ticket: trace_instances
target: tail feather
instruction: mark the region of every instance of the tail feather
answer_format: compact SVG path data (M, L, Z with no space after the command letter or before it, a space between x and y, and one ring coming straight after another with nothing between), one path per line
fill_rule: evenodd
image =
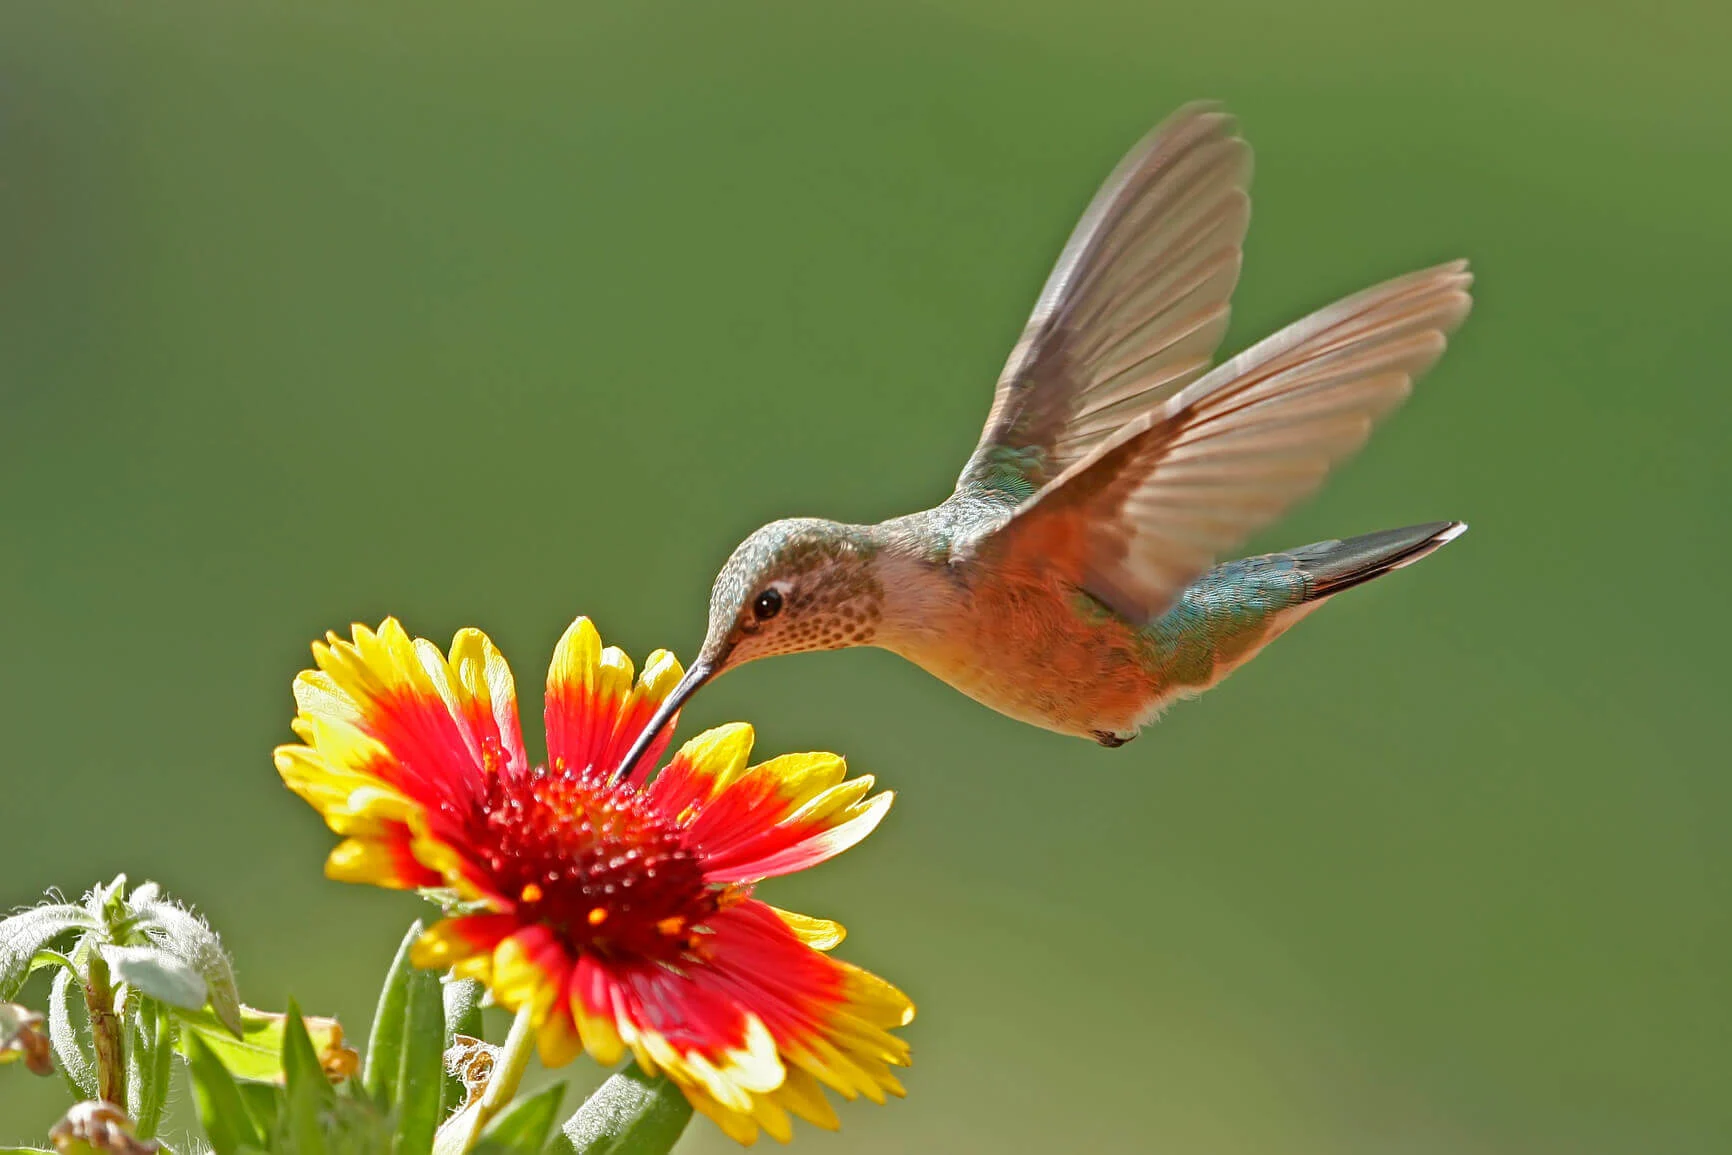
M1311 582L1307 601L1325 598L1420 560L1466 531L1466 522L1442 521L1321 542L1289 551Z

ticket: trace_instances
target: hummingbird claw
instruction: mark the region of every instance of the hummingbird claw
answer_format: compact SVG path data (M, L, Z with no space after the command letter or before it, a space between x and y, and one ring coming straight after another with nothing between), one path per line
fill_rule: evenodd
M1135 739L1136 734L1124 735L1105 730L1096 730L1091 732L1091 736L1097 743L1106 748L1112 749L1120 747Z

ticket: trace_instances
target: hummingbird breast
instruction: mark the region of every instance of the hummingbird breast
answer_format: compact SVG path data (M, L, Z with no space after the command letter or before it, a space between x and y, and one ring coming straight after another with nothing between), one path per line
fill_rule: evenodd
M987 572L965 567L926 587L910 614L896 613L875 640L990 708L1042 728L1077 736L1133 736L1175 698L1199 694L1220 681L1320 603L1308 602L1305 575L1276 558L1258 558L1221 565L1189 587L1169 610L1147 626L1137 626L1051 573Z
M1009 716L1054 731L1083 736L1102 730L1134 732L1157 690L1149 675L1145 646L1128 625L1106 613L1093 620L1073 605L1075 593L1033 575L1020 580L1012 575L981 574L960 589L954 605L941 615L928 615L915 629L884 631L879 642L979 702Z

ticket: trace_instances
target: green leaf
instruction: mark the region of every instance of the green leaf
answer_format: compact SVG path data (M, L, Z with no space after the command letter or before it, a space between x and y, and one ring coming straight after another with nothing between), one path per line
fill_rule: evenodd
M0 1002L12 1001L28 976L34 959L57 939L74 931L95 929L97 923L84 908L70 904L50 904L25 910L0 922Z
M650 1078L634 1063L609 1078L567 1122L549 1150L564 1155L666 1155L681 1136L692 1115L692 1106L679 1089L663 1077Z
M38 951L33 957L28 968L29 974L55 966L71 972L76 976L78 972L71 960L64 954L58 951L46 948Z
M239 1008L240 1035L237 1039L210 1009L189 1012L177 1009L173 1014L181 1029L180 1049L187 1054L187 1035L197 1034L218 1056L237 1081L244 1083L284 1083L282 1060L286 1015L261 1011L244 1005ZM303 1022L321 1062L344 1045L342 1027L335 1019L313 1018Z
M52 1150L29 1147L5 1147L0 1149L0 1155L57 1155Z
M291 998L284 1021L281 1059L289 1100L293 1103L298 1090L304 1087L313 1089L319 1101L327 1101L334 1097L334 1092L295 1002Z
M113 931L126 921L128 914L122 899L127 879L125 873L120 873L109 885L97 884L85 897L85 910L96 923L106 930Z
M135 993L126 1000L128 1004L117 1007L120 1012L123 1033L126 1074L124 1103L127 1114L136 1121L145 1104L150 1073L154 1066L154 1051L151 1045L154 1037L154 1008L147 1011L144 1005L152 1001Z
M442 1111L445 1022L441 986L437 973L418 970L408 979L400 1069L394 1097L397 1111L397 1130L393 1150L396 1155L424 1155L431 1150Z
M366 1091L381 1108L388 1110L394 1105L398 1080L402 1067L402 1054L408 985L415 970L410 960L411 949L423 931L423 923L417 919L410 927L393 958L380 993L369 1035L362 1082Z
M270 1084L251 1082L239 1082L239 1090L259 1135L268 1136L275 1130L278 1118L283 1114L286 1100L283 1091L278 1087Z
M76 1099L93 1099L99 1094L93 1042L82 992L75 984L71 972L63 970L57 973L51 987L48 1016L50 1041L57 1060L57 1065Z
M320 1064L296 1003L290 999L284 1026L282 1059L287 1091L287 1129L298 1155L328 1155L321 1119L325 1108L334 1098L334 1092Z
M239 996L231 962L218 936L204 920L178 904L155 897L154 884L147 884L133 893L132 904L138 928L153 942L175 954L202 979L206 986L210 1005L216 1016L238 1038L242 1033Z
M475 1150L492 1155L539 1155L555 1127L566 1086L557 1082L532 1096L514 1100L482 1131Z
M158 1004L155 1008L157 1017L156 1038L154 1051L155 1069L152 1076L156 1090L153 1113L139 1116L139 1124L142 1137L149 1138L154 1136L160 1124L162 1114L174 1077L175 1040L178 1029L167 1007Z
M198 1010L206 1005L208 994L207 984L194 968L171 952L158 946L125 946L103 945L99 949L114 981L123 983L167 1004L189 1010Z
M127 1045L127 1110L134 1120L138 1138L145 1139L153 1137L159 1125L172 1077L173 1038L174 1026L164 1005L149 997L133 999L137 1006L125 1018Z
M471 979L449 979L444 982L442 991L445 1019L444 1051L449 1053L459 1035L477 1039L483 1036L481 1004L486 989L478 982ZM441 1116L448 1118L463 1104L467 1093L463 1082L455 1073L446 1070Z
M287 1134L296 1155L330 1155L322 1121L326 1105L310 1084L300 1083L288 1092L284 1116L287 1126Z
M331 1155L384 1155L391 1149L391 1130L388 1122L366 1096L351 1097L340 1095L313 1111L310 1117L317 1121L316 1143ZM306 1147L300 1145L297 1136L306 1129L307 1107L292 1096L286 1105L284 1117L288 1124L287 1132L279 1130L278 1135L288 1139L289 1143L275 1142L272 1148L280 1155L307 1155Z
M264 1141L254 1126L238 1086L213 1049L197 1034L189 1036L185 1046L198 1116L216 1155L237 1155L243 1146L262 1147Z

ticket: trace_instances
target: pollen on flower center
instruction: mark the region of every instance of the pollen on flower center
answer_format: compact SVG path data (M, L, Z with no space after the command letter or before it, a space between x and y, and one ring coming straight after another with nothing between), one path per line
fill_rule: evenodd
M508 770L489 776L487 798L476 820L474 844L499 894L515 897L520 918L545 924L573 950L608 957L671 961L689 949L690 931L721 906L721 893L704 882L699 856L683 842L680 830L651 808L640 791L611 785L591 776L537 769L525 772Z

